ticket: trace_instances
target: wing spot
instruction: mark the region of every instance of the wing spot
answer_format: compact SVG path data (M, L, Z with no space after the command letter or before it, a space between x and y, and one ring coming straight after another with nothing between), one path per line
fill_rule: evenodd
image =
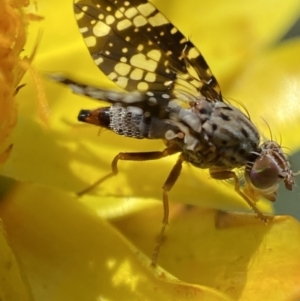
M138 16L133 19L133 23L136 27L140 27L145 25L146 23L147 25L147 20L142 16Z
M140 13L146 17L153 13L156 9L155 8L152 4L148 3L144 4L142 4L137 7Z
M108 34L110 31L110 27L103 22L102 21L98 21L93 28L93 34L97 37L102 37L108 35Z
M125 6L129 6L130 4L130 2L129 1L125 1L124 4Z
M173 27L170 32L172 35L177 33L178 31L176 27Z
M130 77L130 79L135 80L141 80L143 77L144 72L140 69L136 68L131 72Z
M88 27L82 27L80 28L79 29L80 33L83 34L87 32L88 32Z
M143 44L139 44L137 47L137 50L141 52L142 50L143 52L144 46Z
M154 96L154 93L150 91L149 91L145 94L150 97Z
M82 11L79 13L75 14L75 16L76 20L80 20L85 17L85 13Z
M185 44L187 42L186 38L182 38L179 42L181 44Z
M127 58L125 57L121 57L120 60L122 63L127 63Z
M126 36L125 39L125 41L129 42L131 40L130 37L131 36Z
M95 64L99 66L102 62L103 64L103 58L101 57L97 57L99 58L94 59Z
M130 64L136 67L149 71L153 72L155 71L157 67L157 63L154 61L149 59L149 60L142 54L136 54L130 58Z
M160 34L160 36L164 36L165 35L164 31L161 31Z
M105 16L103 15L105 14L99 14L98 18L99 20L103 20Z
M110 55L110 51L106 50L105 53L108 57Z
M158 27L169 23L169 22L164 15L159 12L157 14L152 17L149 18L148 21L153 27Z
M131 22L127 19L125 19L123 20L119 22L118 22L117 26L117 30L121 31L126 29L130 27L131 25L132 27L132 22Z
M84 39L84 40L88 48L93 47L96 45L96 38L93 36L89 36Z
M111 6L107 6L106 9L106 11L110 12L112 10Z
M138 12L137 12L136 8L132 7L130 8L129 8L125 11L124 15L128 18L130 19L137 15Z
M162 55L160 51L158 50L152 50L148 52L147 55L148 57L154 59L152 60L158 61L160 60Z
M122 52L125 53L129 52L128 51L128 49L129 48L126 47L122 48Z
M168 94L162 94L162 98L167 99L171 98L170 97L170 95Z
M164 81L164 86L171 86L173 83L173 81L166 81L165 83Z
M145 91L149 89L149 87L148 83L144 82L139 82L137 86L138 90L143 91Z
M117 78L117 74L115 72L112 72L106 76L113 81Z
M129 65L122 63L117 63L115 66L114 71L123 76L127 76L131 70L132 67Z
M156 75L153 73L148 72L145 77L145 81L150 82L155 82L156 80Z
M202 86L202 82L201 82L198 80L193 79L193 80L190 81L190 85L191 84L195 87L200 89Z
M115 17L114 17L111 15L110 15L106 17L106 21L105 21L107 25L110 25L114 23L115 21Z
M123 16L123 15L118 9L115 13L115 18L118 19L122 18Z
M191 48L188 52L188 58L191 59L195 59L200 55L198 51L194 46L193 48Z
M116 81L115 79L115 83L121 87L121 88L126 89L126 88L128 84L128 78L126 77L118 77Z

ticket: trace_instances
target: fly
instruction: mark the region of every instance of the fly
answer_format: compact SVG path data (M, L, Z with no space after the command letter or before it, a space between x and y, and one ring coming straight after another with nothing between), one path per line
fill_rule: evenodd
M234 189L247 203L261 220L266 223L269 219L260 212L255 203L261 197L275 202L279 183L283 181L287 190L292 190L295 175L292 171L288 161L279 144L274 141L262 141L259 132L248 116L231 104L224 101L217 81L199 50L150 3L145 0L77 0L74 5L75 15L79 28L92 58L99 69L126 92L118 92L85 85L63 77L53 76L54 79L68 86L76 93L107 102L111 105L91 110L81 110L78 117L79 121L96 125L127 137L139 139L162 139L165 145L164 150L138 153L126 152L119 153L112 162L112 172L81 192L81 196L118 173L118 160L139 161L155 160L179 153L178 158L163 186L163 202L164 212L162 228L152 258L152 266L156 265L160 247L168 221L169 209L168 194L180 175L183 162L187 162L201 169L208 169L212 178L220 180L233 179ZM240 186L240 180L235 171L236 167L244 171L244 185Z

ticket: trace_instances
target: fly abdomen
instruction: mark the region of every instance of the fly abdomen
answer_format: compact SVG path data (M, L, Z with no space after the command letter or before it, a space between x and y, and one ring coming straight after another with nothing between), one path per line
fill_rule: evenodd
M142 109L137 107L131 106L123 107L118 105L114 105L109 108L110 112L110 121L109 128L116 133L127 137L140 138L144 138L148 136L149 126L146 122L144 114Z
M141 138L156 139L172 139L176 137L178 131L179 131L177 127L168 123L169 120L153 117L148 112L144 113L143 109L135 106L130 106L124 107L117 104L112 106L100 108L93 110L81 110L78 116L78 120L84 122L92 124L109 129L122 136L143 139Z
M102 107L104 108L100 108L93 110L81 110L78 115L77 120L83 122L93 124L101 127L108 128L109 128L110 120L110 116L109 111L110 107Z

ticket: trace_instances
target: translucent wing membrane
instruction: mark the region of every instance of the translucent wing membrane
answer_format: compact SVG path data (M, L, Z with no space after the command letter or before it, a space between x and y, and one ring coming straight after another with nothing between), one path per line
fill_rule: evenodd
M150 3L144 0L125 1L121 0L80 0L75 2L75 15L80 29L93 60L106 75L117 84L128 91L151 91L154 95L159 97L163 92L171 97L186 94L196 97L202 95L211 101L222 101L220 89L216 80L199 50L189 41Z

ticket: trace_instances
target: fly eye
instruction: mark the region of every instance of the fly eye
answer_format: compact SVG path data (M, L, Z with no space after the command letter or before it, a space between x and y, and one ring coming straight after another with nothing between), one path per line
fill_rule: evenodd
M279 179L278 167L275 161L269 157L265 156L264 157L257 159L254 163L251 169L248 174L250 180L253 186L257 188L258 189L263 189L261 190L267 189L278 183Z

